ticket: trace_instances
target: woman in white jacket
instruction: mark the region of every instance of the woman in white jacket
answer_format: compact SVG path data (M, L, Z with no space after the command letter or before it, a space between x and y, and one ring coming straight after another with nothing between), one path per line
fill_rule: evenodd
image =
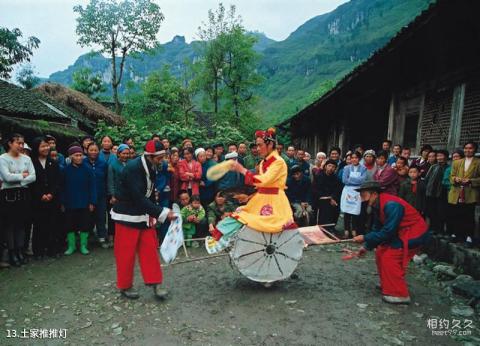
M0 208L2 215L3 227L4 233L2 238L7 244L8 248L10 265L19 266L26 263L26 259L23 253L25 237L25 211L30 208L29 204L31 200L30 192L27 186L36 181L35 170L32 161L29 157L21 153L25 144L23 135L18 134L12 134L6 140L4 146L6 153L0 155L0 179L2 182L0 193Z

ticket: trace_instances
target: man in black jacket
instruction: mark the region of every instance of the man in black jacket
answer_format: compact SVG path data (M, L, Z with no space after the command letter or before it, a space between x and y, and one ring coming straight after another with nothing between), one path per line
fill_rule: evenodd
M157 220L162 223L166 220L173 220L176 216L170 209L154 204L154 190L156 167L162 163L165 155L165 149L161 142L150 140L146 145L143 155L129 162L121 173L117 191L117 202L111 211L112 219L115 223L115 230L114 251L117 268L117 286L123 296L134 300L139 297L138 292L133 287L133 280L135 257L138 253L140 267L145 284L153 286L155 298L164 299L168 293L166 289L161 287L162 275L158 252L158 242L155 224Z
M340 195L342 191L343 185L339 180L335 172L337 168L337 162L330 159L325 164L324 169L315 177L313 187L317 212L317 224L336 224L339 214ZM326 228L334 229L334 225Z

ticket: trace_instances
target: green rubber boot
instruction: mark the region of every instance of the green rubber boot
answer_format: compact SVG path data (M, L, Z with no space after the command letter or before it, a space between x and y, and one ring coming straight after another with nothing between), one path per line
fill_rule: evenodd
M81 254L86 255L90 254L89 253L89 251L87 247L88 243L88 232L80 232L80 250Z
M73 254L76 250L76 237L74 232L68 232L67 235L67 250L63 254L68 256Z

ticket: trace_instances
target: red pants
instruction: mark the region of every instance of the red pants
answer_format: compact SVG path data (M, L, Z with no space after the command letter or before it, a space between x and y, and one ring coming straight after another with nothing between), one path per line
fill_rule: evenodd
M157 247L158 245L156 230L153 228L142 230L123 225L115 222L114 256L115 255L117 270L117 287L120 289L127 289L133 286L134 267L136 254L138 253L139 262L141 271L145 284L158 284L162 283L162 274Z
M404 258L403 248L395 249L384 245L376 247L376 262L379 275L383 295L398 297L408 297L409 293L405 279L406 268L404 260L406 260L407 265L416 253L418 251L414 249L409 250L406 258Z

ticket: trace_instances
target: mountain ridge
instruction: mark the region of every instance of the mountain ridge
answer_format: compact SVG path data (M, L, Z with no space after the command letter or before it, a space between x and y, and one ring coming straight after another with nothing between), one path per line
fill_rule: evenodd
M339 80L389 41L400 29L411 21L434 0L352 0L339 6L335 10L311 18L301 25L282 41L276 41L259 32L249 32L259 39L254 49L261 54L258 70L264 77L264 82L255 89L260 98L256 108L265 125L273 125L293 115L327 91L328 87ZM192 61L196 58L195 47L198 41L187 43L184 36L177 35L151 54L141 54L141 59L127 58L124 77L119 92L123 94L128 81L141 82L153 71L161 69L165 64L170 64L173 75L180 76L186 59ZM105 82L109 83L111 76L109 60L98 54L84 54L66 69L52 74L47 80L67 85L71 84L73 71L83 67L90 67L94 73L100 73Z

